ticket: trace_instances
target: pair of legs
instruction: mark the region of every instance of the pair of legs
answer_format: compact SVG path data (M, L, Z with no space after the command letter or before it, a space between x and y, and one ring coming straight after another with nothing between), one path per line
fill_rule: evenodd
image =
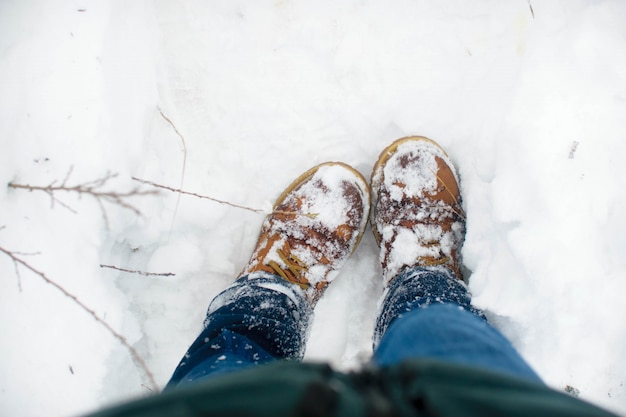
M289 186L276 202L273 213L266 218L252 258L238 279L211 302L202 332L182 359L168 384L168 388L278 360L302 360L315 304L347 258L356 249L369 218L379 248L385 294L375 329L373 362L383 367L409 359L425 357L475 366L536 381L541 381L505 338L487 322L482 312L474 308L461 274L459 254L465 232L465 220L456 172L444 151L434 142L421 136L399 139L384 150L374 168L370 186L356 170L342 163L324 163L306 172Z
M424 268L418 267L402 273L395 279L385 298L375 329L375 349L373 359L374 364L382 366L392 365L410 359L426 357L479 367L540 382L538 377L503 336L487 323L482 313L470 305L470 298L465 287L456 281L446 269L439 267ZM204 330L192 345L172 376L167 388L194 382L198 380L279 360L301 360L304 353L308 326L312 317L312 310L302 293L279 276L266 275L254 278L243 277L215 298L209 309Z

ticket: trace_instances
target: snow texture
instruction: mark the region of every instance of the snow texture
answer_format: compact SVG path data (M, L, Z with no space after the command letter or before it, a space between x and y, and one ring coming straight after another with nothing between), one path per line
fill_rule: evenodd
M578 389L581 398L626 415L625 375L626 212L626 141L626 3L621 0L333 1L146 1L29 0L0 2L0 247L14 251L83 302L127 339L143 358L162 387L199 331L210 300L230 284L248 261L264 215L169 191L131 200L143 215L105 203L108 226L96 201L84 195L58 194L58 198L77 213L53 204L47 194L7 188L8 182L43 185L62 181L73 166L68 185L92 181L110 172L119 174L106 188L125 191L137 185L132 176L261 209L306 169L325 161L344 161L368 176L380 151L398 137L424 134L442 145L459 170L468 230L463 253L475 305L481 308L551 387ZM67 297L22 267L18 276L10 259L0 252L0 335L0 414L27 416L80 414L133 397L150 394L148 380L119 342ZM327 360L340 369L356 368L369 359L377 302L383 291L375 241L369 231L317 306L305 360ZM158 273L172 273L176 276L145 276L101 268L100 264Z

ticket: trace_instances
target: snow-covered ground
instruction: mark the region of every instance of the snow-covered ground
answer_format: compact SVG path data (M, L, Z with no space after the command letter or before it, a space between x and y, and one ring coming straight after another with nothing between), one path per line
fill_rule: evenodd
M367 176L381 149L395 139L412 133L431 137L444 146L459 168L468 219L468 233L463 253L475 302L510 339L548 384L558 389L574 386L584 399L626 415L626 331L623 322L626 315L626 172L626 3L620 0L348 1L3 0L0 11L0 248L11 251L71 293L124 337L144 359L161 388L199 329L209 300L232 281L248 261L263 215L168 191L129 200L143 215L104 202L104 211L90 196L57 193L54 206L46 193L9 188L8 183L47 185L55 181L71 186L118 173L103 189L122 192L141 185L132 176L259 209L268 206L297 175L315 164L330 160L348 162ZM17 269L7 254L0 253L0 415L75 415L150 392L150 381L122 344L71 299L22 266ZM382 290L376 246L370 231L319 305L306 359L329 361L341 369L352 369L368 359L376 304ZM101 268L101 264L176 276L146 276Z

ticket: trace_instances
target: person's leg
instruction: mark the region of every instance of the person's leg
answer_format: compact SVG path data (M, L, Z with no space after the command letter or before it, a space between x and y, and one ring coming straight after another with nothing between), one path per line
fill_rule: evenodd
M181 360L169 382L167 388L189 383L210 375L214 376L281 359L288 360L300 360L304 354L306 337L313 310L299 286L287 282L281 277L263 273L256 273L241 278L217 296L210 304L204 324L204 329L191 346Z
M495 329L488 324L483 314L473 307L461 271L460 251L465 237L465 215L462 205L458 176L447 154L434 141L421 137L399 139L383 151L373 169L371 185L374 203L372 209L372 228L380 250L385 296L374 336L375 349L374 362L385 366L410 358L433 358L477 366L539 381L538 377L523 360L508 341Z
M409 359L430 358L478 367L538 382L542 381L522 358L507 339L488 323L483 313L470 304L470 297L465 286L446 269L441 267L429 268L418 267L407 271L392 280L387 292L377 323L375 334L376 347L373 362L382 366L392 365Z
M311 169L296 179L279 197L271 214L266 217L255 249L250 260L235 283L218 295L210 304L202 333L197 338L180 362L166 388L172 388L206 378L277 360L300 360L304 354L307 332L315 304L341 267L356 248L363 234L368 218L370 198L367 182L356 170L342 163L325 163Z
M374 345L377 346L393 321L418 308L426 308L433 304L453 303L463 310L467 310L481 320L486 320L482 312L471 305L471 298L464 283L456 278L449 269L442 266L424 267L419 267L408 268L391 280L386 288L382 305L378 316L373 339Z

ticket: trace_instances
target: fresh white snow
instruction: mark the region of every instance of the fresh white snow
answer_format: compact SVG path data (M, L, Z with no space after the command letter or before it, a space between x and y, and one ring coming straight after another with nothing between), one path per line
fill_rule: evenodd
M328 160L349 163L368 177L381 149L405 135L425 135L440 143L458 167L468 222L463 254L475 300L550 386L577 388L582 398L625 415L626 293L626 178L623 161L626 157L626 3L620 0L348 1L165 1L9 0L0 3L0 248L10 250L79 299L127 340L145 361L161 388L199 331L208 302L235 278L250 256L264 215L169 191L127 200L143 214L105 203L106 222L99 204L87 195L57 193L55 204L46 193L9 188L8 183L39 185L60 184L75 185L118 173L103 189L125 191L141 185L133 177L259 209L267 207L293 179L312 166ZM0 364L0 414L27 416L80 414L149 392L150 382L123 345L72 300L22 266L17 274L12 259L0 252ZM306 360L327 360L340 369L353 369L369 359L376 303L382 292L377 247L370 230L318 305ZM146 276L102 268L100 264L176 276Z

